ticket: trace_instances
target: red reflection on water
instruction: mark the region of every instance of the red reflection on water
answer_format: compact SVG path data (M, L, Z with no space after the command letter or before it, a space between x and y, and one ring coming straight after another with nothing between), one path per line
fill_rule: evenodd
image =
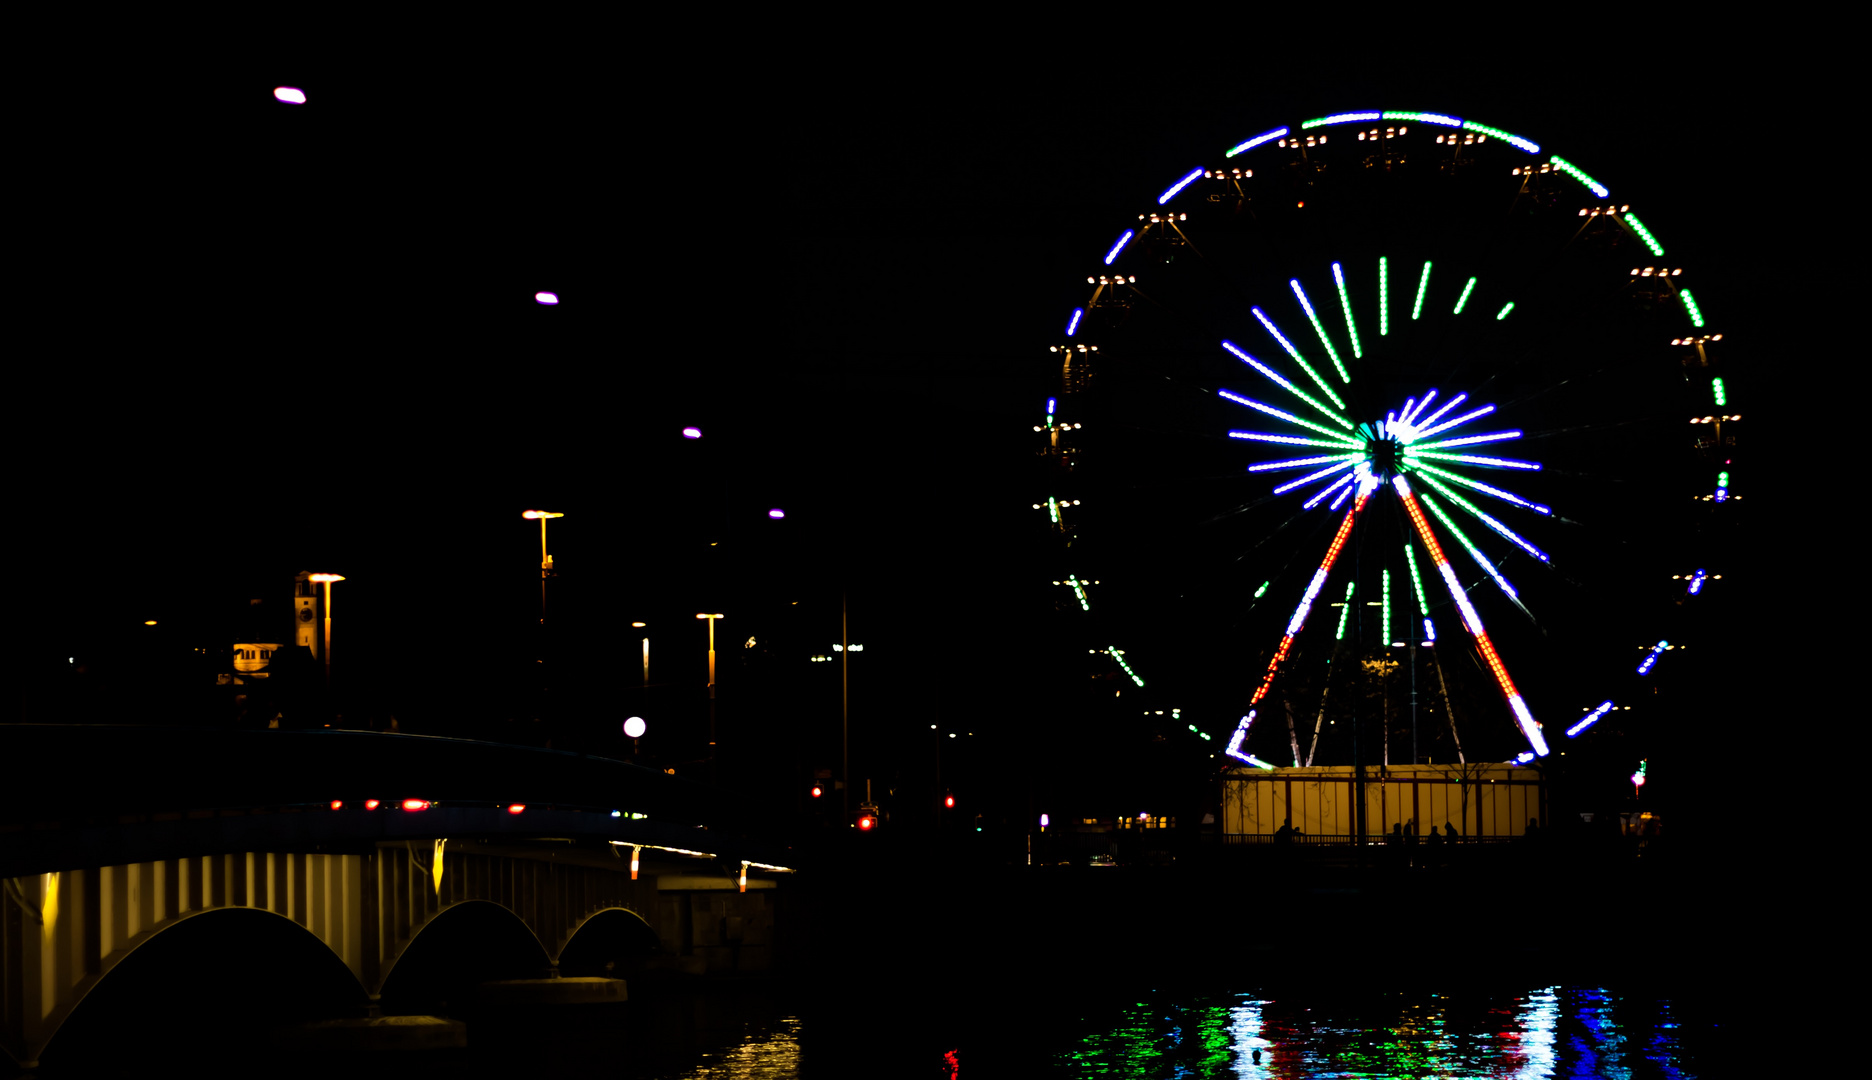
M944 1060L950 1069L950 1080L956 1080L959 1075L959 1049L954 1049L944 1053Z

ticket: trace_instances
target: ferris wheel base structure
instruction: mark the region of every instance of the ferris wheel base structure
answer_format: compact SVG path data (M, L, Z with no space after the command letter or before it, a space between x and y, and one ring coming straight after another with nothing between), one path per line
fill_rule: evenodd
M1351 843L1390 837L1394 826L1422 841L1432 829L1442 832L1451 824L1463 840L1511 839L1524 836L1530 820L1548 821L1545 778L1540 768L1498 764L1369 766L1361 779L1355 767L1339 765L1267 769L1241 766L1223 773L1223 840L1229 844L1273 844L1284 825L1299 832L1298 843ZM1365 801L1364 833L1361 838L1357 812L1360 787Z

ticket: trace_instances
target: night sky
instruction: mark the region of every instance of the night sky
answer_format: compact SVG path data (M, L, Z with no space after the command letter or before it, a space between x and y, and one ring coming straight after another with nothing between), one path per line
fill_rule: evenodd
M1793 93L1777 70L1649 97L1609 71L1590 77L1499 54L1428 66L1394 53L1369 62L1179 63L1116 49L1071 58L987 46L923 63L737 45L730 57L683 70L647 36L616 53L579 40L619 27L565 28L563 47L543 52L476 30L475 47L254 50L68 77L59 108L86 121L39 173L62 236L43 256L55 286L16 406L33 572L19 718L228 723L181 690L132 694L81 716L67 657L91 658L93 671L146 671L285 623L295 571L337 570L335 670L352 719L397 715L409 731L519 739L534 706L538 535L522 509L563 510L552 526L556 746L625 754L617 722L644 711L659 764L697 757L706 634L695 612L720 611L725 756L737 781L792 794L814 768L837 768L837 663L810 663L838 640L841 588L864 656L853 659L853 775L934 784L931 742L945 734L945 780L1010 813L1063 790L1172 790L1201 776L1210 747L1165 748L1086 688L1088 639L1121 635L1152 684L1135 709L1181 707L1222 739L1266 661L1230 644L1267 629L1242 618L1242 534L1203 526L1212 478L1242 467L1209 433L1156 429L1132 416L1110 440L1124 490L1154 506L1161 524L1112 526L1094 575L1122 584L1094 627L1058 612L1031 427L1055 382L1048 346L1110 238L1172 180L1251 134L1332 110L1371 107L1442 109L1536 137L1629 197L1696 269L1698 297L1730 336L1760 342L1783 292L1776 238L1737 223L1741 186L1720 162L1745 132L1771 127ZM1720 761L1676 713L1668 728L1633 735L1663 777ZM1721 675L1737 644L1703 626L1701 677ZM1751 584L1738 579L1709 620L1742 621ZM649 622L654 687L643 691L635 620ZM1759 476L1770 462L1767 415L1747 430ZM1746 344L1728 354L1743 372L1769 359ZM1752 514L1772 512L1773 494L1745 486ZM303 87L306 106L275 103L275 85ZM1729 559L1745 567L1753 547L1731 536ZM1672 537L1634 536L1649 558ZM1711 697L1684 691L1708 725ZM1768 379L1744 379L1756 408Z

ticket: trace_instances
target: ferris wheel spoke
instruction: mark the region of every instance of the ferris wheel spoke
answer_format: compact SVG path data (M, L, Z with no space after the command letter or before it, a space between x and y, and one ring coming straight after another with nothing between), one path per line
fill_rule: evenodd
M1546 516L1552 516L1551 508L1522 498L1510 492L1462 476L1451 471L1433 466L1406 451L1404 458L1406 464L1426 477L1434 486L1480 519L1486 519L1495 529L1547 562L1546 556L1537 552L1526 541L1516 537L1441 484L1435 482L1435 478L1440 478L1489 495Z
M1268 415L1290 422L1306 429L1337 438L1347 438L1339 432L1235 393L1225 389L1217 389L1217 395L1227 400L1253 408ZM1356 440L1348 440L1352 445L1357 445Z
M1225 339L1220 345L1227 351L1252 367L1348 431L1354 430L1353 423L1338 412L1304 392L1291 382Z
M1456 492L1439 482L1435 476L1419 471L1426 483L1488 527L1550 567L1552 561L1546 554L1493 517L1487 514Z
M1466 596L1404 476L1393 477L1393 484L1430 556L1460 612L1466 629L1473 637L1489 669L1496 679L1519 726L1537 756L1547 756L1549 749L1535 720L1515 686L1505 665L1496 651L1478 615Z
M1281 345L1290 356L1339 409L1344 410L1347 406L1330 384L1301 354L1291 342L1274 324L1261 308L1257 306L1251 308L1251 312L1264 327Z
M1255 764L1251 755L1244 754L1240 749L1257 714L1258 706L1265 697L1282 663L1286 658L1299 631L1303 627L1312 605L1350 535L1355 520L1370 498L1369 489L1363 489L1342 521L1321 564L1309 584L1287 627L1286 632L1272 659L1262 680L1251 698L1249 711L1241 720L1232 736L1226 752L1231 756Z

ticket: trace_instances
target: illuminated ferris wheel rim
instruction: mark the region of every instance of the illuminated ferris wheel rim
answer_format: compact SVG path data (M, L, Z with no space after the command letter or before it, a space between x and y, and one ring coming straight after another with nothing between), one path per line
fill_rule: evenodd
M1450 450L1519 439L1521 430L1469 433L1456 430L1495 411L1492 403L1444 419L1468 399L1459 391L1430 413L1440 388L1428 387L1378 416L1355 417L1338 390L1351 387L1353 376L1299 278L1288 282L1330 363L1313 364L1259 305L1250 311L1305 379L1306 389L1228 339L1218 345L1293 399L1288 411L1221 387L1215 394L1292 426L1284 432L1229 431L1230 438L1332 451L1250 465L1250 473L1310 469L1307 475L1274 487L1276 496L1315 485L1302 508L1310 510L1331 497L1330 512L1356 495L1289 623L1285 634L1227 747L1227 755L1260 768L1274 768L1241 749L1253 721L1360 513L1381 488L1392 489L1484 660L1529 747L1514 760L1523 764L1552 751L1446 557L1429 520L1433 516L1512 602L1521 607L1515 588L1471 541L1431 492L1542 563L1552 565L1549 555L1455 490L1460 487L1547 517L1551 508L1456 471L1456 467L1536 472L1540 462ZM1664 245L1628 207L1611 205L1609 189L1571 162L1525 138L1479 122L1443 113L1391 110L1335 113L1262 132L1224 151L1225 162L1263 146L1324 146L1332 126L1394 123L1382 137L1402 136L1411 122L1440 128L1436 143L1469 146L1494 138L1529 155L1529 163L1512 171L1526 183L1539 173L1568 176L1605 205L1580 210L1580 216L1612 220L1661 259ZM1254 171L1223 165L1190 169L1154 200L1161 210L1138 214L1139 223L1172 227L1189 216L1168 209L1178 196L1201 179L1232 180L1238 188ZM1722 335L1703 333L1707 322L1690 290L1677 287L1668 269L1655 271L1688 316L1692 332L1670 343L1702 346ZM1349 349L1356 360L1364 353L1341 263L1331 265ZM1379 257L1379 336L1388 335L1390 287L1388 259ZM1429 639L1435 638L1413 546L1407 542L1404 550ZM1127 227L1103 254L1103 266L1118 266L1140 230ZM1423 308L1434 264L1426 259L1419 274L1409 320L1416 321ZM1615 706L1607 700L1566 731L1566 738L1577 738ZM1087 307L1075 307L1064 327L1071 353ZM1473 275L1465 283L1452 313L1461 316L1478 283ZM1661 640L1636 668L1645 676L1670 643ZM1125 285L1125 274L1087 278L1101 290ZM1725 469L1717 478L1713 502L1726 501L1730 473ZM1717 407L1729 406L1719 376L1711 383ZM1055 400L1048 399L1045 429L1055 430ZM1513 314L1512 299L1493 314L1498 323ZM1688 591L1694 597L1707 575L1699 568ZM1380 129L1358 131L1357 140L1379 139ZM1127 663L1124 671L1141 687L1145 683ZM1074 583L1080 606L1089 609L1083 589ZM1058 507L1049 495L1048 510L1058 524Z

